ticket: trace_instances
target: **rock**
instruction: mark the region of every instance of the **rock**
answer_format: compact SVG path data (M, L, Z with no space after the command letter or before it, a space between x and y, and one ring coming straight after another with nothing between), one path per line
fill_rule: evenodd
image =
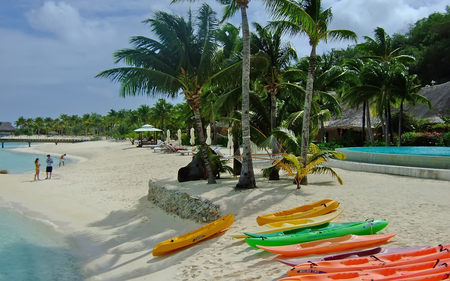
M0 174L9 174L10 173L9 170L0 170Z
M206 179L206 170L200 158L198 157L194 157L192 161L186 166L179 169L178 174L178 180L179 182L192 181L197 180Z

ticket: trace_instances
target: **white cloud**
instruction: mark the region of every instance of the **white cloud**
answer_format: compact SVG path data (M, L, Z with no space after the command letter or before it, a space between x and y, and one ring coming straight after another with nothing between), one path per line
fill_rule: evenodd
M94 112L105 114L109 109L136 108L141 104L153 104L154 100L143 97L128 97L124 99L119 97L119 85L104 79L95 79L94 76L103 70L115 67L112 54L119 49L130 47L129 38L136 35L151 36L150 27L141 23L157 10L186 15L190 6L195 12L202 2L192 4L187 1L169 5L170 0L67 0L63 1L31 0L11 0L2 2L2 15L11 17L0 21L0 37L5 39L0 41L0 98L3 102L0 119L13 121L22 115L26 117L49 116L53 118L65 113L70 115ZM354 30L361 36L365 35L373 36L373 30L380 25L390 34L400 31L404 31L408 24L413 23L435 11L444 11L448 0L372 0L368 1L356 0L324 0L324 6L332 6L334 17L331 28L342 28ZM269 18L260 0L250 1L248 12L249 22L255 21L264 25ZM297 36L284 39L292 42L300 56L308 56L311 49L305 37ZM333 47L345 47L348 43L339 44L319 44L318 54ZM215 1L208 1L220 18L224 8ZM241 18L239 10L230 22L240 26Z
M31 26L38 30L51 33L71 43L79 44L80 43L97 45L105 41L110 41L115 35L115 31L107 22L96 20L90 20L82 17L77 9L63 2L56 3L51 1L45 3L41 8L32 10L27 14L27 18Z

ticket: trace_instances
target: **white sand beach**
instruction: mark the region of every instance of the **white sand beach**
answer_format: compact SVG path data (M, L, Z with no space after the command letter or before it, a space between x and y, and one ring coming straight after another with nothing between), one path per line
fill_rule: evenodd
M66 153L66 158L76 159L80 162L55 169L51 180L43 180L46 174L41 170L41 181L33 181L33 173L18 175L0 175L0 199L28 215L50 221L62 232L71 237L80 251L80 257L89 280L275 280L284 277L289 267L276 261L277 255L251 248L243 241L227 236L226 232L174 253L158 257L152 257L152 248L161 241L195 230L203 225L166 213L147 200L148 182L151 178L161 185L179 189L192 195L199 195L220 205L221 215L233 213L236 220L228 231L235 232L256 226L256 216L294 207L327 198L336 200L345 211L335 222L360 221L370 218L387 220L389 224L381 233L397 233L388 247L450 244L450 229L447 224L449 215L450 185L449 181L442 181L349 171L335 169L344 182L343 186L328 175L308 176L309 185L297 190L291 179L283 176L280 181L269 181L261 177L261 171L256 171L258 188L239 191L233 189L238 180L224 173L216 185L207 185L205 181L177 183L177 170L190 162L191 157L174 154L155 153L150 148L137 148L128 141L95 141L72 144L35 144L22 150L52 155L57 167L59 155ZM23 163L32 167L34 163Z

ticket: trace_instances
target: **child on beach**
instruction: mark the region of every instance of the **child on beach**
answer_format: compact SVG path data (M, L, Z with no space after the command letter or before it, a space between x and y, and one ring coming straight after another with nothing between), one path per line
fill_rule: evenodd
M40 166L41 164L39 162L39 158L36 158L35 163L35 172L36 170L34 177L35 182L37 178L38 181L39 180Z
M59 162L59 167L61 167L61 163L64 167L64 156L66 156L66 154L62 154L64 155L61 155Z

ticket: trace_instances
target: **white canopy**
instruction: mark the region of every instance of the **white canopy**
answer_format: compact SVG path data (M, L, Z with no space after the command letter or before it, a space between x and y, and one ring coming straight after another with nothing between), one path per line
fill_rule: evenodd
M133 130L137 132L150 131L162 131L162 130L155 128L151 125L147 124L143 125L142 127L135 130Z

